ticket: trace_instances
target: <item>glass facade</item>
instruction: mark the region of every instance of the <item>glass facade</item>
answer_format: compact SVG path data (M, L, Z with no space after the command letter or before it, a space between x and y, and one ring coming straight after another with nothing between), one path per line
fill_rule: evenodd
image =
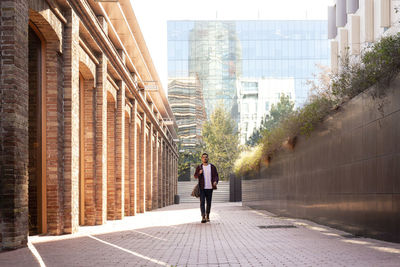
M238 99L240 98L239 81L245 81L244 90L255 90L257 82L261 80L291 79L294 83L293 99L297 108L307 100L309 90L306 81L314 79L313 74L320 72L316 64L329 65L329 43L327 37L327 21L316 20L292 21L271 21L255 20L253 21L168 21L168 70L169 84L175 80L186 77L198 77L204 97L205 109L207 116L211 114L215 106L223 104L231 113L233 117L240 125L241 109L238 105ZM269 90L267 87L262 90Z

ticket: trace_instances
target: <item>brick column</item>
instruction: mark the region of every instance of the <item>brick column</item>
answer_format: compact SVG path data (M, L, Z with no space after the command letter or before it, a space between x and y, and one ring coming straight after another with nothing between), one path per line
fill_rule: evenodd
M154 140L153 135L153 125L154 124L150 123L150 128L148 132L148 139L146 143L147 148L146 149L147 166L146 187L146 211L151 211L152 209L153 180L153 144Z
M177 195L178 193L178 161L179 159L177 155L175 162L176 165L175 170L175 185L176 183L175 191Z
M173 156L171 148L170 149L170 175L169 179L170 183L170 204L169 202L170 206L173 202L174 185L173 182Z
M166 160L166 169L167 167L166 176L166 184L167 182L166 190L167 188L166 195L166 205L170 205L170 188L171 190L170 183L170 149L167 143L167 150L166 148L167 153Z
M175 179L174 172L175 160L175 156L173 152L173 150L171 150L171 204L174 204L175 188Z
M140 146L139 153L140 163L138 168L140 173L139 177L138 198L139 196L138 207L138 212L141 213L145 212L145 208L146 202L145 204L146 196L146 176L147 174L146 161L146 115L147 114L143 113L142 114L141 128L139 146Z
M174 185L173 182L173 157L172 150L170 147L170 172L169 170L170 175L169 179L170 183L170 200L169 204L171 205L173 202Z
M28 85L28 1L16 0L0 2L0 17L2 25L0 29L0 46L2 55L0 65L0 176L0 250L6 250L26 246L28 231L28 109L29 90Z
M158 183L158 208L163 207L163 165L163 152L162 137L160 137L158 141Z
M177 194L176 189L176 157L174 153L174 157L173 164L174 162L173 168L173 172L174 176L173 174L174 188L174 194L173 201L174 201L173 203L175 204L175 195Z
M177 160L175 153L174 155L174 177L173 175L174 183L174 202L175 200L175 196L177 193L177 165L176 158Z
M116 112L114 99L108 99L107 102L107 220L115 220L115 199L116 177L115 173L116 173L115 167L116 165L115 160L116 162L115 143L115 116Z
M115 173L116 177L115 182L115 219L122 219L124 215L124 194L125 172L125 109L125 85L122 81L120 87L117 93L117 106L116 113L115 136L115 147L116 151L115 156Z
M167 149L166 144L164 139L163 141L163 177L163 206L164 208L167 204Z
M130 160L129 164L130 176L130 216L136 215L137 205L137 148L137 101L134 100L131 112L130 135Z
M153 145L154 146L153 161L153 171L154 169L153 176L153 209L157 209L159 206L158 200L159 184L158 178L159 174L159 166L158 162L159 156L158 150L159 150L158 140L159 136L158 131L156 131L155 138Z
M79 19L73 10L68 10L65 15L68 22L65 26L64 37L64 127L64 204L64 233L72 233L77 231L79 222L79 58L78 54L79 48Z
M177 159L175 155L174 164L174 186L175 184L174 194L177 195Z
M106 86L107 72L107 57L102 53L99 57L99 65L97 66L96 73L97 82L95 99L96 103L95 112L96 119L95 126L95 144L96 148L95 159L95 188L96 222L97 225L104 224L107 218L107 90ZM107 31L107 23L103 16L98 18L106 33Z
M141 125L141 121L137 116L136 131L136 165L137 167L135 171L136 173L136 213L140 213L141 199L141 188L143 173L142 163L143 159L142 157L141 138L142 134L141 133L142 130Z
M94 181L95 171L95 141L94 137L95 125L94 109L95 105L93 85L94 85L94 80L85 80L83 85L84 95L83 101L84 109L84 137L84 149L79 156L84 157L84 163L83 167L84 175L84 202L85 210L84 225L95 225L95 185Z
M175 161L175 194L178 194L178 156L176 156Z
M63 82L62 57L57 52L59 48L59 42L55 41L46 43L46 66L45 70L46 74L45 91L45 97L46 115L41 119L45 120L46 133L42 133L46 138L45 151L41 151L45 154L45 162L46 168L44 177L42 171L42 179L45 179L46 189L46 195L44 201L46 205L44 213L47 215L46 222L43 223L43 233L60 234L63 232L64 213L63 206L63 187L62 183L64 159L64 141L63 143L64 120L63 93L64 87Z
M131 140L130 129L131 119L130 117L132 114L125 113L125 140L124 144L125 150L125 164L124 162L125 169L124 174L125 172L124 187L124 216L129 216L130 214L130 206L131 202L130 199L131 195L130 192L131 187L130 183L131 181L130 174L130 170L129 166L130 162L130 157L131 146L130 144ZM126 103L130 100L126 99Z

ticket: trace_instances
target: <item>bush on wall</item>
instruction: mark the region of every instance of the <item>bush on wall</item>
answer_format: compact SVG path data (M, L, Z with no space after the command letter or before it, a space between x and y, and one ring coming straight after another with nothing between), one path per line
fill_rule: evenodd
M235 165L235 173L238 175L246 175L257 172L262 164L268 164L273 154L282 148L283 144L290 143L292 147L296 143L292 141L299 135L309 135L314 130L316 125L321 122L330 114L335 111L344 103L374 85L376 86L369 91L373 97L382 97L384 96L389 84L400 72L400 32L395 35L384 37L379 41L365 48L359 57L350 58L348 55L340 59L340 67L338 73L329 73L326 69L319 74L318 79L318 83L310 82L311 89L314 93L302 108L290 113L279 121L273 128L267 129L261 132L261 141L258 146L251 148L240 156Z

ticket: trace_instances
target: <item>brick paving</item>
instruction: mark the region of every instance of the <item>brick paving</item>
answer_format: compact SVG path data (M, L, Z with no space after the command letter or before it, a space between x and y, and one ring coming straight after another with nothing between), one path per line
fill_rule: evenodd
M60 236L38 236L30 237L30 241L39 253L46 266L247 266L400 266L400 244L392 243L364 238L348 238L344 232L303 220L278 217L265 211L255 210L244 207L239 203L217 203L213 206L210 223L201 225L198 204L188 203L167 207L118 221L108 221L105 225L81 227L76 234ZM18 250L0 253L0 266L40 266L28 247ZM297 228L268 228L268 226L294 226Z

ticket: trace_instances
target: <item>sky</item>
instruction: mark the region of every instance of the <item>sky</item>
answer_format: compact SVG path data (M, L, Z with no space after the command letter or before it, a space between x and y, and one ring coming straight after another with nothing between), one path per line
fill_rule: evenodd
M130 0L148 48L164 89L167 95L167 83L168 79L167 74L167 21L172 20L278 20L327 19L327 6L333 4L334 0Z

